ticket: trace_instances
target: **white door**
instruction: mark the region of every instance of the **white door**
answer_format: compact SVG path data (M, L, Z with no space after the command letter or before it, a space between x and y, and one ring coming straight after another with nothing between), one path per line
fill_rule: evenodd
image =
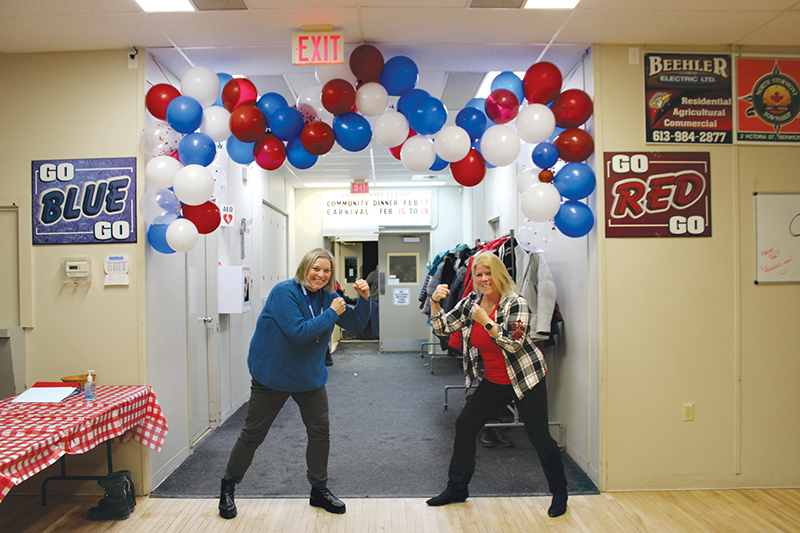
M267 204L262 204L262 279L261 287L262 307L274 285L288 278L288 258L287 215ZM260 313L261 306L255 311Z
M215 320L207 311L206 254L206 243L204 238L199 238L196 246L186 254L187 312L187 344L188 352L189 406L190 434L192 444L210 428L208 336L208 326L214 326Z
M381 233L379 237L379 269L381 281L381 292L379 297L380 333L381 351L394 352L419 350L422 342L428 342L430 331L425 315L421 314L418 300L427 272L425 265L428 261L429 249L429 234L402 235Z

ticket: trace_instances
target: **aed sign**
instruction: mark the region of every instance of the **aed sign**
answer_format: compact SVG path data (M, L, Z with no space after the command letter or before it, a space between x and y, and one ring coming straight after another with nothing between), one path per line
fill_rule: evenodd
M316 32L311 33L292 33L292 59L293 65L317 65L340 64L344 63L344 58L343 45L344 41L342 33Z
M110 158L106 159L88 159L32 161L32 215L33 245L48 244L71 244L137 242L136 229L136 158Z
M624 153L604 153L606 218L605 223L606 237L711 237L710 157L708 152L622 152Z

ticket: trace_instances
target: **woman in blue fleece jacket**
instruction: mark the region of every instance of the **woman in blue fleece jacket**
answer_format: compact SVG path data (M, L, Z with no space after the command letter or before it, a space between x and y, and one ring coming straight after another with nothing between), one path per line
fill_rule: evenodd
M237 513L234 498L235 485L241 481L251 462L256 449L264 440L274 420L288 398L292 397L298 405L308 434L307 452L307 477L311 485L310 505L338 514L345 513L345 505L327 489L327 468L330 442L327 392L325 386L328 374L325 364L325 354L335 324L356 334L364 330L370 315L369 285L362 279L353 284L360 297L354 307L349 307L334 292L335 282L334 257L326 250L316 249L307 253L299 265L294 279L279 282L272 290L259 317L249 350L248 365L252 377L251 392L245 426L232 450L221 486L219 513L224 518L234 518Z

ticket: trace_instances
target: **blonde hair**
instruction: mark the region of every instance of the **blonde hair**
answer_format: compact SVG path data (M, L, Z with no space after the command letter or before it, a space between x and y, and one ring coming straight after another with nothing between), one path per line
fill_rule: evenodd
M325 259L329 261L331 269L331 274L328 282L323 289L329 292L334 292L335 282L335 261L333 255L329 252L320 248L318 248L308 252L301 261L298 267L294 278L297 283L304 286L308 289L312 289L307 279L307 274L317 259Z
M502 296L507 296L516 291L516 284L510 276L506 267L498 256L490 252L484 252L474 256L472 267L472 275L474 279L478 265L484 266L489 268L493 281L497 287Z

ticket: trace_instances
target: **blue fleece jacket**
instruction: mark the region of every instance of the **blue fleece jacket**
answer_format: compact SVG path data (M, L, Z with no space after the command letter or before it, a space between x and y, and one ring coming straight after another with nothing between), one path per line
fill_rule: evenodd
M258 319L255 331L250 344L248 359L248 367L252 377L268 388L289 392L301 392L319 389L326 383L328 374L324 363L326 350L335 324L347 330L358 333L364 329L370 317L370 300L359 297L355 306L347 308L340 316L330 306L336 294L321 290L308 293L313 311L313 316L301 287L293 278L279 283L273 288Z

